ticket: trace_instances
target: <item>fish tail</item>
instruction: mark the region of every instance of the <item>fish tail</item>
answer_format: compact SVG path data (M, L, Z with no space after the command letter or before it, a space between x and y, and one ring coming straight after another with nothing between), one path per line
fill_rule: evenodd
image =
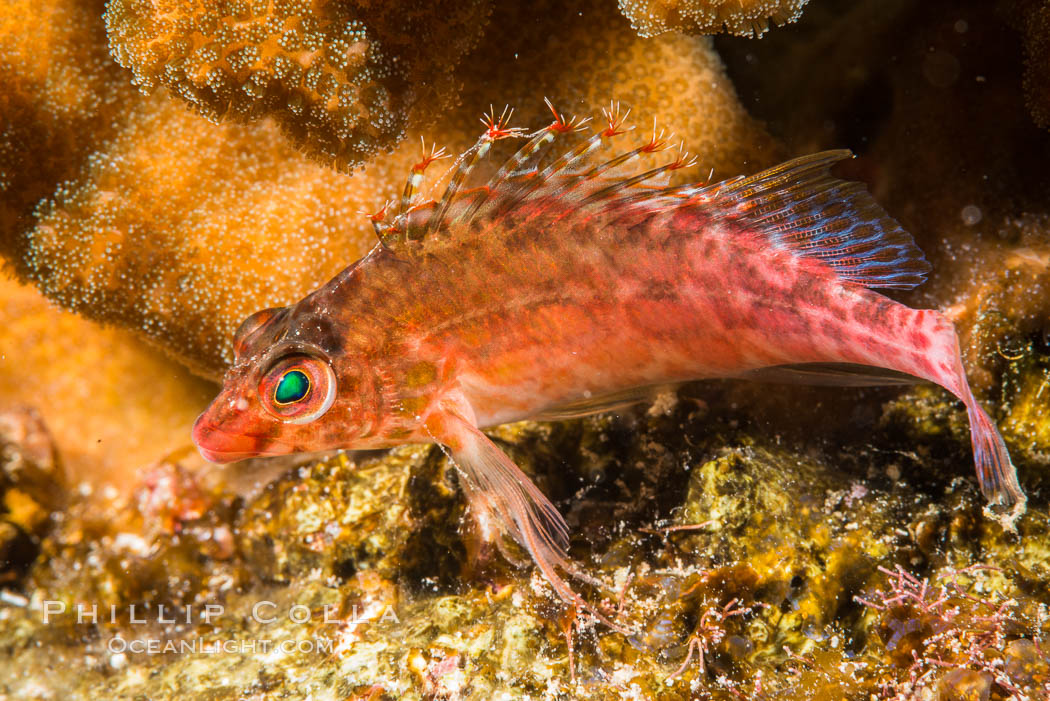
M1005 444L994 421L978 402L969 386L961 354L959 340L954 324L943 314L934 310L910 310L903 308L902 315L894 326L899 329L914 325L912 333L916 343L921 343L926 352L898 353L894 360L883 365L935 383L946 389L962 401L967 409L975 466L980 488L988 503L984 513L1010 530L1026 509L1026 497L1019 484L1016 469L1012 463Z
M1012 463L1004 442L993 420L977 402L967 386L963 399L967 407L974 458L981 490L988 502L986 513L1012 531L1014 522L1024 513L1026 506L1026 497L1019 484L1015 467Z
M967 409L975 465L980 488L988 503L985 512L991 519L999 521L1006 529L1013 530L1014 524L1026 510L1026 497L1019 484L1016 469L1011 460L1005 444L994 421L978 402L969 386L962 360L958 337L954 325L947 317L937 311L925 311L930 327L930 335L934 337L940 336L945 349L951 356L949 363L942 366L949 376L927 378L943 386L962 400Z

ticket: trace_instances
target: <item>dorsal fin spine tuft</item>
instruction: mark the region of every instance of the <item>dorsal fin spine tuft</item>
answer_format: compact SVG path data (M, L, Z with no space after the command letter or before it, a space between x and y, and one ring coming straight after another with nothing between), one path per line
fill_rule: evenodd
M448 157L445 151L444 147L438 148L433 143L428 155L422 135L420 139L422 154L421 160L412 167L403 192L400 204L398 217L395 221L401 221L403 228L405 241L417 240L422 236L421 228L411 215L426 169L434 162Z
M487 155L493 143L506 138L519 138L525 136L525 130L507 126L514 110L506 106L500 116L496 119L494 110L490 105L490 111L480 119L487 129L474 145L456 160L456 169L447 187L435 214L428 219L424 232L424 236L440 230L451 206L466 179L478 161Z
M578 120L575 115L567 121L554 107L548 98L543 99L556 119L549 126L529 136L529 141L512 156L506 162L496 174L489 187L490 191L500 188L509 178L525 176L530 172L535 173L537 169L524 170L526 163L538 162L558 137L581 130L590 119ZM484 199L479 198L474 202L458 217L457 221L471 221L485 203Z

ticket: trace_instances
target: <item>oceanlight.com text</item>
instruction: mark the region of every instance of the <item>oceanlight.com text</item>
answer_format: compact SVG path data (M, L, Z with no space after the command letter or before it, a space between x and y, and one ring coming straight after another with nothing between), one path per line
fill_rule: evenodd
M331 654L334 648L332 640L324 639L281 640L277 641L265 639L225 640L204 640L199 638L187 640L134 639L128 640L118 636L110 639L107 644L109 652L116 655L129 654L143 655L170 654L266 654L274 653L285 654L311 654L318 653Z

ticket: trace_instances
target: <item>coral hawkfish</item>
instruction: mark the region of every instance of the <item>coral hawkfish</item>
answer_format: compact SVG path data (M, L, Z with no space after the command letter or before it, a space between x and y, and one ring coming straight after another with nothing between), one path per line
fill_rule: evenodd
M993 507L1016 518L1025 502L1001 436L968 387L953 324L938 311L912 309L874 291L880 288L909 289L922 282L930 267L911 238L873 199L861 184L833 178L830 168L852 154L841 149L804 156L750 176L709 183L669 186L667 174L693 162L682 154L641 173L638 160L664 148L659 135L631 149L606 153L626 128L611 108L602 127L589 132L555 112L555 122L531 135L490 117L485 134L450 167L447 188L438 202L419 197L424 169L442 154L433 152L412 169L397 215L373 217L380 242L371 252L295 305L256 312L235 333L235 359L218 397L196 422L193 437L204 457L214 462L334 448L375 449L411 442L435 442L444 446L460 473L471 512L484 533L509 535L526 549L561 598L586 607L558 572L589 580L567 557L569 529L556 508L481 428L507 422L587 415L642 401L656 389L703 378L797 379L832 384L878 384L920 379L940 384L966 404L980 486ZM525 144L479 185L469 185L471 173L497 140L519 138Z

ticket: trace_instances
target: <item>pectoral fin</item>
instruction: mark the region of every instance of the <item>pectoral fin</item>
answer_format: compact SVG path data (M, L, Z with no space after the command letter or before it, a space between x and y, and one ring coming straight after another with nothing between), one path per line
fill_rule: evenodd
M473 507L483 501L485 510L497 518L504 530L530 552L549 552L553 559L564 558L568 545L568 526L556 508L502 450L476 428L460 420L460 445L452 450L452 458L460 472Z
M584 609L614 629L622 630L583 600L558 573L558 569L576 578L601 588L602 583L580 571L571 561L567 553L569 531L566 523L556 508L506 454L488 438L471 422L456 412L446 412L428 423L435 438L449 448L453 462L459 470L470 507L484 532L494 524L527 550L558 596L567 603Z

